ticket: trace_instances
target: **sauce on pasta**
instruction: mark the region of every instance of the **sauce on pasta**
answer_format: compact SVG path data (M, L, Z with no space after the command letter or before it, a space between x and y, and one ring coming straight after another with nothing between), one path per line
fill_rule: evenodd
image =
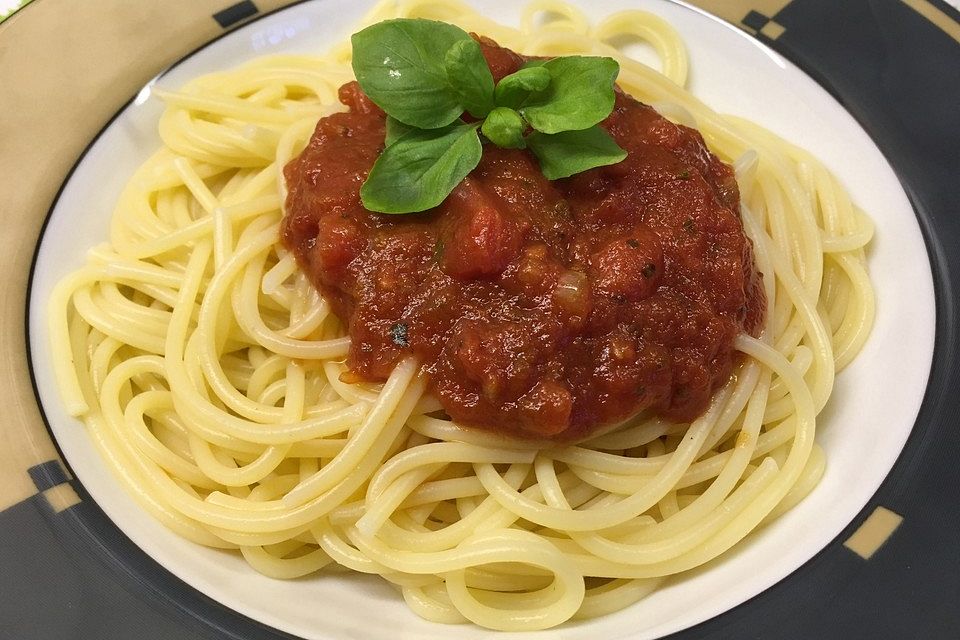
M699 132L667 120L620 90L612 114L601 124L628 153L625 161L552 182L544 177L530 152L485 145L482 162L435 210L399 216L369 212L360 204L359 188L384 145L385 115L353 81L340 88L339 98L350 110L321 118L306 149L284 169L289 190L282 239L349 329L351 341L346 378L352 381L385 381L400 361L414 354L429 374L430 386L447 413L457 422L516 436L571 441L647 409L673 421L691 421L707 408L713 391L728 380L735 358L733 340L742 332L756 335L763 320L764 293L739 216L739 191L732 170L708 150ZM519 69L524 58L481 37L482 51L496 80Z

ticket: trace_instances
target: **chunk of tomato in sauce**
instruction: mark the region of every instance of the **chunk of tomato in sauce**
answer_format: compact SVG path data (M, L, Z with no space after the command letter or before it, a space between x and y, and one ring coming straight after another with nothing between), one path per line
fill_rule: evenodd
M476 183L468 177L452 192L443 205L450 213L451 225L441 236L443 244L442 263L443 269L448 275L461 280L491 279L500 276L517 255L522 241L517 223L506 217Z

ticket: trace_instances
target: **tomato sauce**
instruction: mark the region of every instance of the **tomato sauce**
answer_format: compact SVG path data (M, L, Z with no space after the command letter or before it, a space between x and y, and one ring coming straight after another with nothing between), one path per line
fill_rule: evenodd
M691 421L705 410L715 389L727 381L737 358L732 346L738 332L758 333L766 306L761 280L739 217L739 193L731 168L710 153L698 131L668 122L651 108L618 91L613 113L601 124L629 154L623 162L552 182L543 177L532 153L486 145L480 165L436 208L419 214L389 215L366 211L360 201L359 188L384 145L385 115L353 82L341 87L339 97L349 110L320 119L306 149L284 169L289 191L281 239L347 326L352 342L347 362L349 380L385 380L399 360L416 354L429 375L430 387L450 417L460 423L517 437L573 441L645 409L676 421ZM482 37L481 46L496 80L518 69L524 58Z

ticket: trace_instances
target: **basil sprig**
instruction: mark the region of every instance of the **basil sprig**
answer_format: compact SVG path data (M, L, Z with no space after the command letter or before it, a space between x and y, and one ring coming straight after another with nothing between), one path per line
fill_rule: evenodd
M614 103L614 83L620 67L615 60L605 57L567 56L544 60L533 60L495 84L479 44L464 31L447 23L418 19L395 19L374 24L352 36L354 74L365 93L388 114L385 147L360 190L363 205L369 210L395 214L417 212L437 206L478 165L483 151L480 134L491 143L504 148L528 148L537 158L545 176L552 180L624 160L626 153L598 124L611 113ZM459 119L465 112L478 121L468 124Z
M459 122L434 129L412 129L395 140L378 159L360 191L361 198L366 208L385 213L406 213L426 210L439 205L444 199L479 162L482 154L482 145L476 133L479 123L467 124Z

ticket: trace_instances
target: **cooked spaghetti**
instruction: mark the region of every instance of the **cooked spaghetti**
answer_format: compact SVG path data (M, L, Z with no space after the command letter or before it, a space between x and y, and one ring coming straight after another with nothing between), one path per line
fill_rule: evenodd
M734 165L742 198L742 220L763 276L768 311L759 339L741 334L734 343L744 360L701 417L681 425L643 415L577 445L540 445L507 440L444 420L413 358L402 361L382 385L342 383L349 342L338 319L278 241L286 191L281 169L303 149L319 118L340 109L336 89L351 79L348 44L323 57L275 56L194 80L178 92L155 91L168 105L158 127L164 144L130 179L113 216L109 243L92 249L87 265L64 279L52 295L50 319L56 372L67 409L83 420L108 465L144 507L169 528L202 545L239 550L254 569L279 579L305 576L335 563L397 584L407 604L423 618L510 630L541 629L618 610L646 596L665 578L709 562L796 503L815 486L824 469L824 455L814 442L816 417L831 395L835 374L858 353L871 328L874 306L863 253L873 227L815 158L750 122L716 114L685 90L685 49L674 29L655 16L637 11L619 13L594 26L568 5L544 0L528 5L519 31L499 25L450 0L382 3L366 22L404 16L446 20L528 55L594 54L620 61L619 87L677 122L699 129L713 152ZM661 59L660 73L632 60L609 43L637 38L652 45Z

